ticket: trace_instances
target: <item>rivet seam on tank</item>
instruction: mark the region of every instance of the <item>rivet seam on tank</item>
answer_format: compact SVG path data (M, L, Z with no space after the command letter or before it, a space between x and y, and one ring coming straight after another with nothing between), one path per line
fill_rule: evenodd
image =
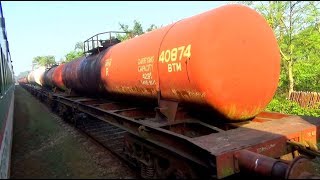
M190 56L186 59L185 64L186 62L186 68L188 80L190 82L189 74L188 69L188 64L190 60Z
M158 57L156 65L157 65L157 72L158 76L157 74L158 79L156 88L158 89L156 89L159 93L158 99L159 98L161 98L160 83L159 67L159 60L161 47L164 40L166 36L171 29L172 28L179 22L182 20L180 20L178 21L173 24L172 25L167 31L163 37L160 43L157 56Z

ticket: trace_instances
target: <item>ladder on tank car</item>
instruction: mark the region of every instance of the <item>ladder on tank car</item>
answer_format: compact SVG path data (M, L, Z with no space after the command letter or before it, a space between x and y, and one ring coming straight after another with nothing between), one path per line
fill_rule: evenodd
M109 32L105 32L99 33L89 38L83 42L83 50L85 54L94 54L98 53L107 48L120 42L120 40L115 36L118 34L126 33L127 32L115 31L107 31Z

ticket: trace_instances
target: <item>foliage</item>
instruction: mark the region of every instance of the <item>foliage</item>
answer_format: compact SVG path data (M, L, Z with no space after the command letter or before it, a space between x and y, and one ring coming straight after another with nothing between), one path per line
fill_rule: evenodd
M272 100L267 107L266 111L276 112L280 112L280 113L297 115L304 116L309 116L320 117L320 106L317 108L304 108L300 107L298 103L290 101L283 97L277 96L276 97L272 99Z
M29 73L29 71L23 71L25 72L20 72L18 76L17 75L17 79L19 79L23 77L26 77Z
M133 37L144 34L145 32L143 29L142 25L139 21L135 20L134 20L133 24L133 28L131 29L129 29L129 26L121 23L119 23L120 27L121 30L127 34L123 35L118 34L117 37L120 41L122 41L133 38ZM149 32L158 28L156 25L152 24L151 24L149 28L147 28L146 32L148 32Z
M72 61L78 58L83 56L84 55L83 48L83 42L77 42L75 45L75 46L74 50L71 51L65 55L65 60L61 60L62 63L64 63Z
M78 58L83 56L85 54L82 52L77 51L73 50L75 51L71 51L67 54L65 56L66 60L65 58L64 62L70 62Z
M55 57L50 55L46 56L40 56L34 57L32 62L34 66L32 67L40 66L49 67L55 64L56 64Z
M319 60L310 59L308 60L302 61L298 61L295 65L293 71L295 75L295 89L298 91L313 91L320 92L320 64Z
M134 20L132 29L129 28L129 26L121 23L119 23L120 27L121 30L127 33L123 35L117 34L117 39L120 39L118 40L123 41L134 37L138 35L141 35L145 33L140 22L136 20ZM73 51L71 51L65 55L65 59L61 59L60 62L63 63L69 62L83 56L84 55L83 48L83 43L81 42L77 42ZM154 30L158 28L155 24L151 24L149 28L145 31L148 32ZM110 38L114 38L116 37L112 37Z
M159 26L154 25L156 24L151 24L150 27L145 31L150 32L154 30L159 28L157 27Z
M295 80L294 83L295 90L300 91L316 91L320 92L320 55L318 52L320 48L320 35L319 31L315 31L314 29L311 29L315 27L309 27L299 33L294 37L296 38L295 43L296 49L295 54L297 59L293 66L293 76ZM281 75L280 80L279 87L283 92L289 84L287 73L287 69L285 67L281 67Z
M318 83L313 81L319 76L319 70L312 72L307 68L320 63L319 52L318 54L320 43L319 45L320 37L319 39L320 27L319 23L320 19L319 2L313 1L256 1L240 1L240 3L247 5L253 8L263 15L276 35L280 49L281 57L281 74L279 86L279 89L287 91L287 94L295 89L304 90L318 90L319 88L311 85L311 84L315 85ZM313 83L309 84L311 80Z
M76 43L75 46L74 50L77 51L83 52L84 46L83 42L80 41Z
M320 18L320 3L316 1L238 1L235 3L240 3L248 6L259 12L266 20L272 28L277 39L281 55L281 68L280 79L275 97L273 99L268 105L267 110L289 114L315 116L320 117L320 107L311 109L300 107L297 103L287 100L289 92L293 90L304 91L313 91L320 92Z
M299 60L295 64L293 68L293 72L295 76L295 89L299 91L315 91L320 92L320 52L319 54L320 46L320 32L314 29L316 27L309 27L299 33L296 37L296 44L298 48L296 53Z

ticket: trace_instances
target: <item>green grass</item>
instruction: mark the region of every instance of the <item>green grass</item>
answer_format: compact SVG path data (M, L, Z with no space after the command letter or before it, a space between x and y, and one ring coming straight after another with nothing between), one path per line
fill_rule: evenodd
M96 169L92 167L92 162L90 162L90 156L88 153L84 153L83 154L84 150L79 143L72 138L68 136L66 136L54 146L51 147L47 150L37 155L43 165L44 163L50 171L42 175L43 178L48 178L52 177L59 178L69 178L73 177L82 178L91 178L97 175Z
M19 139L29 139L20 144L24 146L32 149L36 148L39 144L44 143L54 134L57 134L61 132L61 129L57 123L53 121L52 117L47 109L43 108L41 104L32 97L33 96L21 88L16 88L15 99L16 99L15 104L15 115L14 119L17 120L19 119L19 124L14 123L14 128L15 132L14 136L18 138L13 140L19 141Z
M111 172L105 177L101 174L102 170L98 170L100 167L95 161L92 156L92 152L87 151L82 143L78 142L76 138L66 131L49 112L50 111L46 108L29 93L20 87L17 87L15 94L15 106L14 125L11 170L11 178L73 178L98 178L117 177Z
M320 117L320 107L310 108L306 108L300 107L298 103L287 100L286 98L282 96L276 95L268 105L265 111L278 112L286 114L296 115L303 116L307 116Z

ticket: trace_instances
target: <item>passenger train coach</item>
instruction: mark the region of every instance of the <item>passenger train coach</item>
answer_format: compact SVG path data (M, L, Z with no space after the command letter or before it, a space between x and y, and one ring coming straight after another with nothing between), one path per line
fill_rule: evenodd
M0 177L1 179L10 177L10 159L11 155L12 135L13 118L14 104L14 88L15 90L14 81L14 75L10 52L5 23L5 19L3 13L2 7L2 3L0 2L1 29L0 38L0 98Z

